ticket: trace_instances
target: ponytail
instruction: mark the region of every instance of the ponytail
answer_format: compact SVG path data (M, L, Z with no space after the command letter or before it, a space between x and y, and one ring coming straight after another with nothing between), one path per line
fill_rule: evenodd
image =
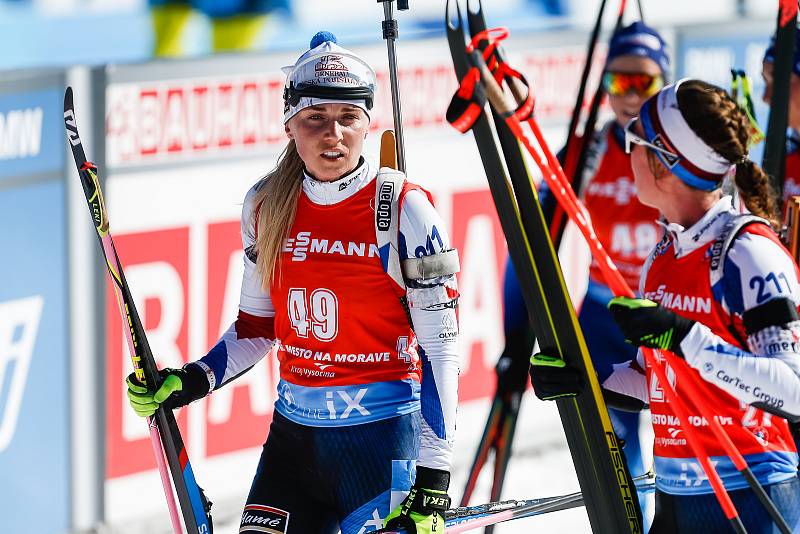
M750 212L768 221L775 230L780 229L781 223L778 217L774 191L770 183L768 176L763 169L751 160L745 157L735 166L735 183L746 206Z

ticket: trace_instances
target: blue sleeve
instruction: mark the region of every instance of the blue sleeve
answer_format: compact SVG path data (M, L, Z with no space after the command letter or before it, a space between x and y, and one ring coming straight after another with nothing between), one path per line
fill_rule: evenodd
M506 261L506 266L503 289L504 331L507 338L511 332L519 330L526 327L528 322L528 315L517 276L509 256Z

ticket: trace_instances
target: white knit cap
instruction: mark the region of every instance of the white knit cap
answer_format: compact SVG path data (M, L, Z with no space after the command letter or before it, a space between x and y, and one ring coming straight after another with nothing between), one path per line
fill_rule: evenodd
M362 108L368 116L373 104L376 85L375 72L365 61L352 52L336 44L336 38L330 32L318 32L311 41L311 49L298 58L295 64L281 68L287 75L284 92L284 124L302 109L310 106L329 103L346 103Z

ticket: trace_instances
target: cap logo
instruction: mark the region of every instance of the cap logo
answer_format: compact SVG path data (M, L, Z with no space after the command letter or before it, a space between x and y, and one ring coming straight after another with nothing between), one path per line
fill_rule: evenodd
M349 70L342 61L342 55L326 55L321 57L320 57L315 66L315 72L328 71L349 72Z

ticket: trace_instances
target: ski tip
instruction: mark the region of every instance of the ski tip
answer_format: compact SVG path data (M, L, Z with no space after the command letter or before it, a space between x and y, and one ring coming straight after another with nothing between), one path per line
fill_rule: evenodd
M467 4L466 6L468 15L472 15L477 16L483 18L482 4L482 0L467 0ZM473 4L477 4L477 8L473 9Z
M64 104L65 110L72 107L73 99L73 91L71 86L67 86L65 91L64 100Z
M445 17L447 29L450 31L460 30L462 27L462 18L458 0L447 0L445 7Z

